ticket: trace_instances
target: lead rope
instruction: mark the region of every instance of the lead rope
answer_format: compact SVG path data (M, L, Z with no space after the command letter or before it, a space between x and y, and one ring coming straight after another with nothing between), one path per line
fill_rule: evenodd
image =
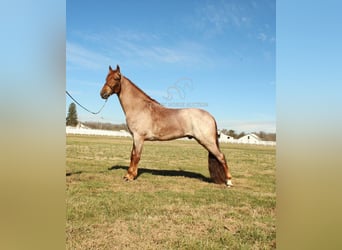
M89 112L90 113L94 114L95 115L100 113L104 107L108 99L108 98L106 99L103 105L98 112L95 112L91 111L79 103L76 99L72 97L70 93L66 90L66 94L81 107L85 110Z

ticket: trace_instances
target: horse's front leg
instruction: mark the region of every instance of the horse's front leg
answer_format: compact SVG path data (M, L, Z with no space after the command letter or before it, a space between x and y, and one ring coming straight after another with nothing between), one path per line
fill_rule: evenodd
M138 164L140 160L142 151L143 145L144 140L140 137L136 136L133 136L133 145L131 153L131 159L129 168L126 175L125 174L124 179L127 181L131 181L135 179L137 177L138 173Z

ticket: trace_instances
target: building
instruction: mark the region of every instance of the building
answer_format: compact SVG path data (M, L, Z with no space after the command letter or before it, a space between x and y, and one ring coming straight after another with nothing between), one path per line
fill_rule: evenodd
M249 134L248 134L238 139L238 143L247 144L261 144L261 139L256 135L252 133L251 133Z
M219 142L222 143L220 142L227 143L235 143L238 141L231 136L221 133L219 135Z

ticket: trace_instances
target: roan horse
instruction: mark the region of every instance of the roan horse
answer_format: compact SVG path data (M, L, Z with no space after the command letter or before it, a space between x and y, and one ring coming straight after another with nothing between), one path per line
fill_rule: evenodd
M133 180L137 177L138 171L138 165L141 155L144 141L162 141L171 140L184 137L193 138L209 152L208 159L209 170L211 178L215 183L220 184L224 183L228 186L232 186L231 175L224 155L219 148L216 121L209 113L203 110L194 108L178 109L170 109L164 107L146 94L127 78L121 74L118 64L114 71L109 65L109 72L106 78L106 81L100 93L102 98L106 99L113 94L117 94L121 105L126 117L126 122L129 130L133 137L133 147L131 153L131 158L130 165L124 179L128 181Z

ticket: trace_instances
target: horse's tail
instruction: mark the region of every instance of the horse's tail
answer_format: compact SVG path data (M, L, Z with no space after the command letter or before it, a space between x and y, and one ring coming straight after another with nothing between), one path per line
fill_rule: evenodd
M209 152L208 157L208 166L211 178L215 184L226 184L226 177L224 169L224 167L213 154Z

